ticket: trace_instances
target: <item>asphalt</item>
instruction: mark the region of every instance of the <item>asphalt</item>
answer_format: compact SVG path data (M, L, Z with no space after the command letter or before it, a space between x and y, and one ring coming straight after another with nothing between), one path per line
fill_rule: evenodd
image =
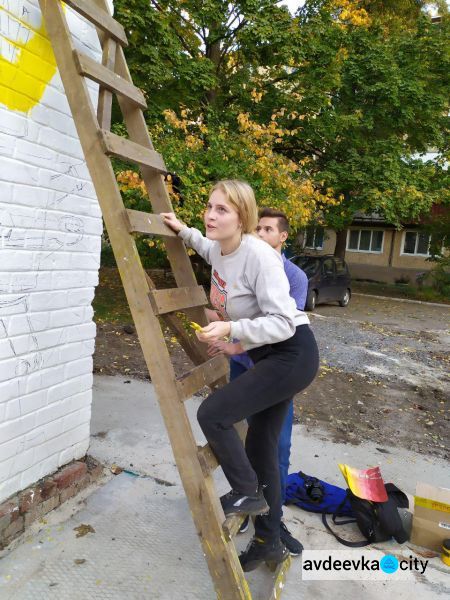
M96 376L94 385L91 454L107 465L117 464L126 469L121 474L108 476L98 485L49 514L44 521L37 523L20 539L0 555L0 600L48 599L82 600L91 598L185 600L213 600L215 596L158 408L151 383L118 377ZM358 446L349 446L328 441L325 431L308 432L301 424L294 425L290 472L302 470L343 487L344 482L338 468L340 461L361 468L380 465L385 481L392 481L411 496L418 480L450 488L450 475L447 463L396 447L394 439L382 446L389 454L379 452L380 444L365 443ZM403 581L302 581L301 559L294 558L283 591L282 600L297 600L302 597L323 598L331 594L357 598L409 600L412 596L427 600L446 596L450 591L449 569L437 558L430 558L426 573L411 575ZM283 515L289 528L308 549L344 552L343 548L326 532L318 516L300 509L287 507ZM387 553L406 558L419 556L414 546L390 542L370 547L381 557ZM262 567L248 576L254 600L262 598L270 580L269 572ZM194 416L200 399L194 398L186 402L197 441L203 441ZM94 530L76 538L75 526L88 525ZM239 550L249 542L250 533L236 537L236 543ZM216 481L219 494L228 488L219 470ZM346 529L348 537L359 538L357 530L350 524ZM406 512L403 516L406 524L410 521Z

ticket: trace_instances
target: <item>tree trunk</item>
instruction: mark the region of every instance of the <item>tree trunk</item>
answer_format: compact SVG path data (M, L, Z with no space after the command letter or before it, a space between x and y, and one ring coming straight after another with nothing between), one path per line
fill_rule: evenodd
M215 73L217 77L218 71L220 62L221 52L221 44L220 40L215 40L218 23L212 23L210 29L209 38L206 44L206 57L211 60L215 68ZM217 96L217 86L216 88L211 89L206 92L206 103L209 105L213 105L215 103Z
M347 234L347 230L345 228L344 230L336 231L336 243L334 252L334 256L338 258L345 259L346 247Z

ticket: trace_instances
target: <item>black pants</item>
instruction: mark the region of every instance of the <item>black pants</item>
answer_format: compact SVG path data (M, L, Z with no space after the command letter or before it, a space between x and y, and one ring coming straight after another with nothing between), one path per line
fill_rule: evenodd
M246 495L254 495L258 485L265 485L264 494L270 508L269 514L255 519L256 536L273 542L279 537L281 513L281 502L278 457L278 438L292 397L304 389L313 381L319 367L319 354L314 336L308 325L299 325L292 337L280 343L263 346L248 352L256 366L207 397L198 410L198 421L232 488ZM233 424L252 416L244 448Z

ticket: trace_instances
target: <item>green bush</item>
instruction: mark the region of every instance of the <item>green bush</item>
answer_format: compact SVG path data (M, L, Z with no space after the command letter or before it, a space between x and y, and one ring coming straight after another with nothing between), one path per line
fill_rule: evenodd
M430 279L432 287L439 293L445 297L450 298L450 257L441 257L436 260L436 266L431 270L430 275Z

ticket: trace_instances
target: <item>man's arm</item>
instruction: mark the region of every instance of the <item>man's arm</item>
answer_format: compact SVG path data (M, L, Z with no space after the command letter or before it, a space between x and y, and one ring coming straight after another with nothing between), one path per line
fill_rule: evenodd
M295 301L298 309L303 311L305 306L308 290L308 279L305 273L296 265L290 261L286 260L284 264L285 266L285 271L289 282L290 288L289 292L291 296Z

